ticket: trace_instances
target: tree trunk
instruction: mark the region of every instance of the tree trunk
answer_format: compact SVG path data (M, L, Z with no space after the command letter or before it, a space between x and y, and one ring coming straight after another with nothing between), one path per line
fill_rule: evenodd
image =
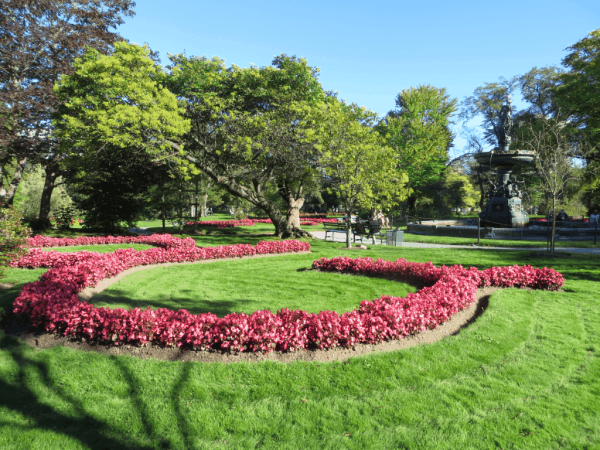
M417 199L416 196L412 195L407 198L406 203L407 201L407 208L409 215L414 216L416 216L416 203Z
M26 165L27 160L26 158L22 158L17 161L17 165L14 172L11 180L5 188L3 181L4 178L0 172L0 204L5 203L8 205L12 205Z
M288 208L286 217L289 225L296 228L301 228L300 221L300 210L304 203L305 199L301 198L296 199L290 198L288 204Z
M48 166L44 167L45 173L45 180L41 198L39 217L39 227L48 228L51 226L49 218L51 203L51 197L55 186L56 180L60 174L60 171L57 164L51 163Z
M347 212L346 221L345 223L346 227L346 247L349 248L351 247L350 237L351 227L351 212L347 209L346 208Z
M166 209L165 202L164 185L163 188L161 204L161 208L162 224L162 232L166 234L166 222L165 224L166 218Z
M207 202L211 187L213 186L213 182L209 179L201 180L201 184L200 193L198 200L198 204L199 212L198 217L205 216L207 207Z
M287 220L286 229L286 237L307 237L312 238L312 235L308 232L302 229L300 223L300 210L304 203L305 199L302 197L298 198L294 198L290 197L288 201L288 208L286 216L286 222Z
M270 202L266 201L262 201L256 205L265 212L272 222L275 227L275 235L280 238L286 238L292 236L291 228L288 225L288 221L286 217L284 217L277 207Z
M285 230L282 237L313 237L310 233L301 229L299 213L305 201L303 193L303 187L301 181L300 183L295 191L288 185L286 181L278 183L279 193L280 197L287 203L286 220Z
M201 217L206 215L207 203L208 196L208 192L205 193L200 195L199 196L199 203L198 207L199 211L198 217Z
M553 196L553 210L552 208L553 213L552 226L551 238L550 253L554 255L555 249L555 240L556 220L556 198L557 197Z

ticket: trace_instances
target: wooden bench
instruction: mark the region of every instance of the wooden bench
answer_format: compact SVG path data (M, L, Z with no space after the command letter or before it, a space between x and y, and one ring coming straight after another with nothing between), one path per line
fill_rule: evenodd
M332 240L335 241L334 237L335 233L342 233L345 237L346 231L346 226L345 222L339 222L337 223L323 223L325 230L325 240L327 240L328 234L332 233L331 234ZM352 223L350 232L353 236L353 242L355 242L357 235L356 224ZM361 241L362 243L362 238Z

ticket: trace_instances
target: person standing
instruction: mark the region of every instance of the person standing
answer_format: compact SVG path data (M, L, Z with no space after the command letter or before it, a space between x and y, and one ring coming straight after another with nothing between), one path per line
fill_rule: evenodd
M556 219L558 221L563 222L568 220L568 216L563 208L561 210L557 216Z
M590 224L595 224L600 223L600 214L599 214L597 209L594 209L592 213L591 215L590 213L590 218L589 220Z

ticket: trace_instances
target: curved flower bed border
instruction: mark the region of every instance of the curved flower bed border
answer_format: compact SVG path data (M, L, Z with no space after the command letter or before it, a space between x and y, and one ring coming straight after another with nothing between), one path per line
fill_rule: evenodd
M195 315L185 310L173 311L166 309L119 309L97 308L78 299L77 293L105 278L113 276L133 266L166 262L176 262L237 256L310 250L310 244L298 241L260 242L256 247L241 245L201 248L193 247L157 248L144 251L120 250L107 254L98 254L71 265L72 257L67 254L63 262L54 261L59 265L42 276L39 281L26 285L15 301L14 313L28 315L33 324L49 331L119 345L123 343L143 345L148 343L196 349L221 349L233 351L287 351L305 348L351 347L359 343L378 343L385 340L395 339L436 327L473 302L477 287L487 285L508 287L515 286L554 290L565 284L562 275L552 269L535 269L530 266L496 267L480 271L475 268L466 269L461 266L437 267L430 263L411 263L401 259L394 262L364 258L353 259L345 257L319 260L312 264L316 269L381 277L426 285L417 293L409 293L405 298L386 296L370 301L361 301L359 309L341 314L327 310L316 314L300 310L283 309L274 314L268 310L257 311L251 315L232 313L221 319L210 313Z

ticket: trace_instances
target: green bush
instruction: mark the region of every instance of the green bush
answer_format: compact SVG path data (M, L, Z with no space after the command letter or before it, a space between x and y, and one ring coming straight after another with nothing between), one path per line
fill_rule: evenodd
M75 208L68 206L67 207L63 207L59 209L55 215L54 219L56 223L56 226L60 229L69 229L74 222L73 217L76 213Z
M21 183L18 190L19 196L19 200L12 203L21 213L26 220L34 220L39 216L42 192L44 185L45 177L45 173L42 167L38 165L27 170ZM57 211L64 207L68 207L72 205L72 200L63 184L55 187L52 193L51 201L50 216L56 215ZM55 183L60 183L63 179L59 177Z
M0 204L0 279L4 276L5 271L12 259L21 255L27 253L26 240L30 235L30 231L27 227L23 225L21 214L11 206Z

